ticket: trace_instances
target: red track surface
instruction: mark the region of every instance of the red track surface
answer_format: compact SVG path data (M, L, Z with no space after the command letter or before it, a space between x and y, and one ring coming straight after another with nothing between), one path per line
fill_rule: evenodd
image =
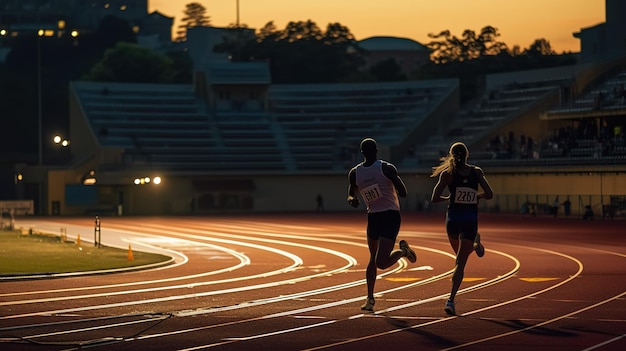
M137 250L146 244L180 253L174 265L141 271L39 280L0 281L0 349L5 350L69 350L85 348L100 350L391 350L395 348L427 350L626 350L626 232L623 221L585 221L574 219L522 217L509 215L481 215L480 231L487 250L484 258L471 256L457 301L457 317L448 317L442 309L450 288L450 273L455 263L443 229L443 213L421 214L405 212L400 237L409 241L419 257L416 264L402 262L379 274L375 313L363 314L359 308L365 296L364 272L368 257L364 235L365 217L364 213L166 218L103 218L102 235L103 244L132 245ZM93 231L93 219L45 219L37 225L68 228L68 234Z

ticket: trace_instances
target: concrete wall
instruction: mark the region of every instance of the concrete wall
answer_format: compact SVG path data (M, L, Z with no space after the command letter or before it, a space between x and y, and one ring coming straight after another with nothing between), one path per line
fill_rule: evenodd
M323 195L325 211L337 212L346 211L365 211L364 207L355 210L346 204L348 181L347 168L345 173L295 175L221 176L222 179L239 179L254 183L254 189L221 189L199 190L193 186L193 178L164 176L162 184L133 185L130 181L98 186L101 205L82 208L66 206L64 196L65 184L80 182L79 172L55 171L49 173L49 182L46 214L51 215L51 203L58 200L61 204L60 215L83 215L101 207L106 210L101 215L117 213L117 205L122 197L122 215L178 215L238 212L300 212L315 211L317 194ZM626 196L626 165L611 168L583 167L568 170L542 169L494 169L484 168L485 174L495 193L494 199L481 202L480 206L483 211L518 212L522 203L527 201L539 204L551 204L557 195L561 203L570 197L573 214L577 214L583 203L595 206L598 213L602 204L608 204L611 196ZM400 175L407 186L409 195L401 201L402 209L410 211L418 210L425 199L429 199L437 179L430 177L429 171L404 170L399 168ZM213 209L199 208L197 200L206 195L216 198L216 205ZM234 201L234 206L224 204L225 199ZM433 207L441 211L446 208L444 204Z
M551 204L557 195L562 203L568 197L577 206L572 206L573 213L577 214L580 199L595 206L607 204L611 195L626 196L626 174L624 170L609 172L584 171L531 173L492 172L485 168L486 176L495 192L495 199L481 202L481 209L487 211L518 212L521 204L526 201L542 204ZM298 212L315 211L317 194L323 195L325 211L364 211L363 207L355 210L347 205L346 201L348 180L346 174L275 176L260 176L254 177L255 190L250 191L254 205L251 209L195 210L194 214L232 212ZM116 198L118 192L124 192L124 215L160 215L164 214L179 215L192 213L191 199L199 194L192 186L189 178L164 178L162 185L129 186L101 186L110 188L104 193L110 193L112 200ZM436 181L426 173L403 173L399 171L409 190L409 197L400 200L404 210L417 211L423 201L429 198ZM242 194L246 192L231 189L221 193ZM446 207L438 205L441 210ZM216 191L216 197L221 192Z

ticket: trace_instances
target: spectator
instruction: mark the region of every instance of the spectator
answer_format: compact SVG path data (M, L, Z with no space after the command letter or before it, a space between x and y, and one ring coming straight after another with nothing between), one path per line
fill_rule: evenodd
M567 218L570 215L571 211L571 202L568 197L564 202L563 204L564 208L564 213Z
M592 220L594 215L592 209L590 205L586 205L585 207L585 211L582 219L585 220Z
M553 212L554 217L557 217L559 205L560 205L558 195L557 195L554 201L552 209L552 214Z
M324 210L324 202L323 198L321 194L318 194L316 198L317 208L316 206L316 211L319 212L323 212Z
M604 93L603 95L602 91L599 91L596 96L594 102L594 109L598 110L602 109L604 101Z

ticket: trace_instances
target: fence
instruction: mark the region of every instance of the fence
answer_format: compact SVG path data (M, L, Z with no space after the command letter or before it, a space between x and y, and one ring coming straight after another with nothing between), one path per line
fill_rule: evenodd
M517 194L515 195L494 195L493 199L480 201L479 206L479 212L498 213L515 213L542 216L550 216L580 218L587 218L609 220L626 220L626 195L579 195L557 194ZM426 210L442 211L446 205L432 205L427 209L425 204L420 204L417 209L421 211ZM424 199L427 195L417 196Z
M597 219L626 219L626 195L592 195L542 194L527 194L521 195L517 195L495 195L494 198L488 201L483 201L479 206L480 210L490 212L499 212L528 214L558 216L567 216L584 218L583 216L591 217Z

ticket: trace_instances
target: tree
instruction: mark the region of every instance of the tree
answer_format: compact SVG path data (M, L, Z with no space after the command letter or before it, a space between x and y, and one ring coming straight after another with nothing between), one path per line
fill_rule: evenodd
M256 37L253 31L248 29L247 25L243 24L238 25L234 24L230 24L223 38L223 42L217 45L213 48L214 52L225 52L229 53L230 59L235 62L248 61L254 58L249 56L253 51L253 47L256 43Z
M140 47L134 44L120 42L116 47L106 51L103 59L95 65L91 71L85 78L86 80L120 82L155 83L169 83L173 81L176 74L175 73L172 59L168 57L154 53L152 50Z
M576 63L576 57L572 54L557 55L551 48L549 42L544 39L537 39L526 49L520 49L518 45L509 50L505 44L496 40L500 35L497 29L491 26L486 26L477 34L471 30L465 30L460 38L452 35L448 29L436 34L428 34L433 40L426 45L433 51L431 55L431 62L423 66L418 74L421 79L433 79L458 77L460 81L461 101L467 101L480 93L482 77L487 74L558 66Z
M187 4L185 9L183 12L185 16L181 20L182 23L178 26L177 36L174 41L180 42L184 42L186 39L187 29L194 27L201 27L210 26L211 23L210 18L211 17L206 15L206 9L201 3L193 3Z
M548 40L541 38L543 39L536 39L529 47L529 48L524 51L524 54L535 57L540 56L556 55L556 52L552 49L550 44Z
M274 37L277 37L278 33L277 27L275 25L273 21L269 21L266 25L259 29L257 36L258 41L261 42L267 39L271 40L275 40Z
M485 26L478 35L474 31L469 29L464 31L461 38L455 36L448 30L442 31L438 34L429 33L428 36L434 40L425 45L432 49L431 60L436 63L446 63L456 61L461 62L476 59L483 56L490 55L497 55L508 50L506 44L496 40L500 35L497 29L491 26Z
M180 84L191 84L193 81L193 61L189 53L186 51L179 50L181 51L171 51L166 53L166 56L170 59L172 63L171 67L172 71L171 76L171 83Z
M324 32L314 21L288 22L284 30L277 30L273 22L269 22L259 30L254 38L238 38L245 40L245 43L237 43L227 40L215 49L229 54L236 61L265 60L269 62L273 83L322 83L343 81L351 79L358 71L358 67L364 63L362 51L356 49L354 37L348 28L338 23L330 23Z

